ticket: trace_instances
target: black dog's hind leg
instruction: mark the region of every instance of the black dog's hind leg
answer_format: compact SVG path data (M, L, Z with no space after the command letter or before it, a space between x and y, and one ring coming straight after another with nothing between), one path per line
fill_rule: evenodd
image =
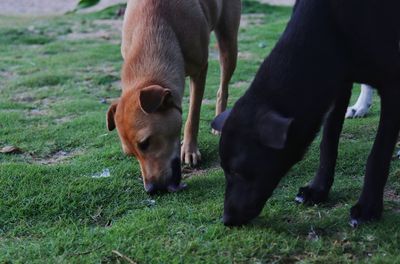
M351 225L356 226L362 222L378 219L381 217L383 206L383 194L388 175L390 163L400 128L400 111L398 110L400 98L400 85L394 86L385 87L380 93L381 99L381 112L378 130L373 147L367 161L366 172L363 189L357 204L351 208Z
M318 170L314 178L308 186L300 188L295 200L296 202L308 204L320 203L326 200L334 180L334 176L337 156L338 152L338 145L346 110L351 96L351 92L352 84L346 84L341 90L335 102L324 123L322 140L320 146L320 162Z

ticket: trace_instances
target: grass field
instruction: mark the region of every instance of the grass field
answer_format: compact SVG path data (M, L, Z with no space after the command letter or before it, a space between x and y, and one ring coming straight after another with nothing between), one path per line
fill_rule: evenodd
M60 17L38 18L0 17L0 148L10 145L20 148L22 152L15 154L0 154L0 263L128 263L128 258L138 263L315 263L342 263L351 262L400 263L399 249L400 245L400 161L394 161L385 195L385 209L382 221L371 223L352 230L348 224L350 207L356 202L361 189L365 162L376 131L379 114L378 97L368 118L346 121L341 141L335 184L327 204L309 207L296 205L293 201L298 189L312 178L318 163L318 137L303 161L294 167L278 187L259 218L246 227L229 229L222 225L221 218L223 204L224 176L218 165L217 145L218 138L210 133L210 122L213 117L216 92L219 80L219 69L214 39L210 47L210 64L201 122L200 145L204 160L199 169L184 171L188 189L179 193L150 197L144 191L137 162L123 155L116 132L107 132L105 126L105 113L111 100L120 95L119 74L122 60L120 54L118 29L121 18L115 18L117 6L98 13L87 15L72 14ZM229 101L231 105L244 93L263 59L270 51L284 29L291 12L290 8L272 7L248 0L244 4L243 24L240 33L240 50L238 67L232 81ZM110 173L110 177L99 177L106 168ZM184 101L184 113L188 108L187 95ZM356 86L353 101L360 89Z

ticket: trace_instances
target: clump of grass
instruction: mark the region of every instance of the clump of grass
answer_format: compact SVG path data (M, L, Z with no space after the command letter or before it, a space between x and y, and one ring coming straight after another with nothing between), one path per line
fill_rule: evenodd
M34 32L27 29L2 29L4 30L0 30L0 34L1 36L0 41L0 45L43 45L51 42L55 39L51 37L46 35L42 32Z

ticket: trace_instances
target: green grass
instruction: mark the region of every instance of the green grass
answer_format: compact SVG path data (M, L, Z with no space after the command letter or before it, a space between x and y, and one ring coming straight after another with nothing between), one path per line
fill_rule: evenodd
M216 165L218 161L217 148L218 138L211 134L209 124L213 117L215 103L203 105L199 141L204 160L199 170L185 180L190 188L180 193L151 197L144 193L137 161L123 155L117 134L107 132L105 126L105 113L108 107L102 100L118 97L120 92L118 82L122 59L120 55L118 34L106 24L97 21L115 19L116 7L105 11L88 15L71 14L61 17L35 18L0 17L0 146L13 145L22 149L24 153L10 155L0 154L0 263L116 263L125 261L112 252L116 250L139 263L287 263L300 262L333 263L352 262L399 263L400 234L399 161L393 162L385 202L385 209L382 221L368 224L354 230L348 226L348 210L356 201L361 189L365 163L378 124L379 108L377 97L370 114L366 119L346 120L341 143L335 183L328 204L310 207L296 205L293 200L297 190L312 178L318 163L318 137L303 161L294 167L278 187L259 218L246 227L229 229L223 226L220 220L223 206L224 179L223 172ZM248 0L244 4L245 21L240 31L240 59L231 86L229 104L233 104L243 93L252 79L263 58L269 53L285 27L291 12L290 8L272 7ZM219 78L218 61L211 57L205 98L214 103ZM89 36L99 30L111 31L111 39ZM106 168L110 170L111 178L96 178L91 177ZM75 39L70 35L77 32L88 35ZM356 85L353 101L360 91ZM216 53L213 37L211 53Z

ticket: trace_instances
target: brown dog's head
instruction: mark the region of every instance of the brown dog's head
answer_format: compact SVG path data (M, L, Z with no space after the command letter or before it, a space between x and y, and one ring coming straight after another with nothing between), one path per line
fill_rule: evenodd
M111 105L107 114L107 126L110 131L117 129L122 145L123 150L126 154L135 156L139 161L145 188L148 193L153 194L159 190L176 191L185 187L181 183L180 152L180 135L182 120L180 109L174 101L170 90L157 85L153 85L140 89L132 89L124 91L120 99Z

